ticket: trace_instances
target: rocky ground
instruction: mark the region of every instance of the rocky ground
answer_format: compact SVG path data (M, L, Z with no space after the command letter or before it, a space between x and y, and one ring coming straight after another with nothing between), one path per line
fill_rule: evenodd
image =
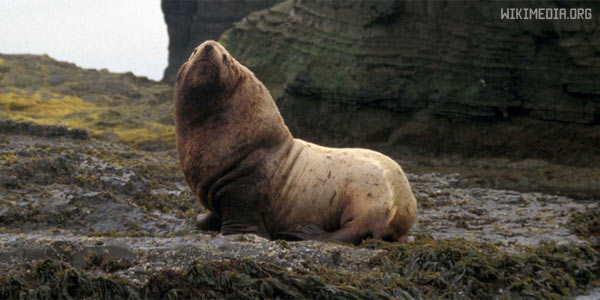
M86 131L4 120L0 127L0 275L0 298L55 298L60 297L91 298L188 298L202 295L207 298L295 298L424 299L429 298L468 299L493 298L567 298L585 293L597 285L600 272L597 238L600 231L598 205L590 199L580 200L560 195L486 188L455 173L431 172L418 158L402 160L419 203L418 223L411 232L414 242L403 245L369 240L357 246L309 241L297 242L269 241L253 235L221 236L215 233L197 231L189 220L203 210L194 200L184 181L173 151L151 152L136 150L126 145L90 139ZM494 159L487 162L494 169Z
M44 56L0 55L0 299L98 298L102 299L281 298L362 299L528 299L569 298L598 290L600 270L598 238L600 234L600 168L592 166L564 166L537 160L473 158L414 153L386 143L371 145L398 160L407 173L419 205L418 224L411 230L412 244L395 244L370 240L358 245L304 241L299 242L269 241L253 235L221 236L213 232L199 232L190 220L204 210L193 198L183 178L174 149L170 99L171 87L132 75L82 69Z

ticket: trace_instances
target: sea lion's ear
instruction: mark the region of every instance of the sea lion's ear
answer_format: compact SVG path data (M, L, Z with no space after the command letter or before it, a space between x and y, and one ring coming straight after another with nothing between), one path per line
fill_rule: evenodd
M228 58L226 54L224 54L223 53L222 58L224 62L227 61Z

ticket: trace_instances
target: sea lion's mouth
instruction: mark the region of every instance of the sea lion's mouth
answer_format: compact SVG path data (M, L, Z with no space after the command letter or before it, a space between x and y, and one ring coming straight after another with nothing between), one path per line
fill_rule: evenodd
M208 58L203 58L198 60L193 64L198 64L207 63L211 65L216 68L217 67L213 61Z
M202 58L196 61L196 63L206 62L212 64L212 65L216 64L212 61L213 60L207 57L203 58Z
M216 63L208 58L201 58L203 59L196 60L193 64L193 66L197 67L195 69L197 70L198 74L202 74L202 76L212 76L219 73L218 72L219 68Z

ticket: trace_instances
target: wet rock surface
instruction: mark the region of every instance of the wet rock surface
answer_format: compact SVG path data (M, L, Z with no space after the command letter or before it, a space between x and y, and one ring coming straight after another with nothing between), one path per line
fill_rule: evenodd
M65 131L63 137L42 137L18 134L2 135L3 143L0 149L0 174L2 207L0 211L0 226L5 230L41 230L51 228L60 229L67 228L75 233L116 233L123 232L145 234L172 234L185 229L184 215L197 209L179 171L178 162L169 153L148 153L136 151L126 146L93 140L84 140L68 138L70 131ZM47 130L53 126L38 126Z
M584 293L598 277L597 227L598 205L589 200L579 201L565 196L485 188L471 185L458 174L440 174L408 164L408 176L419 205L418 224L410 231L415 241L406 245L369 241L357 246L334 243L271 241L252 235L224 235L196 230L190 220L204 209L194 200L182 176L173 152L144 152L122 145L91 139L75 139L68 132L42 125L44 131L63 133L44 136L19 130L0 133L0 272L0 286L21 278L19 288L2 290L30 295L65 284L64 274L77 274L79 285L70 295L98 298L110 298L92 288L101 279L142 298L161 298L171 292L182 298L194 296L180 292L186 290L202 294L210 291L216 297L307 297L316 297L311 291L321 291L325 296L341 295L369 298L377 293L383 298L418 299L443 294L446 280L458 280L453 289L445 290L452 295L475 299L485 296L525 295L530 292L540 298L555 294L565 296ZM526 280L538 263L541 271L561 277L553 287L536 289L536 284ZM188 282L190 274L222 271L211 281L227 275L233 281L228 285ZM486 265L484 273L497 279L461 276L460 266L465 266L467 274ZM475 278L489 290L484 296L468 283ZM36 276L49 271L48 281L40 282ZM262 270L258 273L244 269L248 264ZM293 282L313 287L301 289ZM158 285L163 292L150 292ZM266 280L274 277L278 284ZM361 291L355 289L361 285L366 287Z
M536 245L543 241L555 241L559 243L579 243L583 241L573 234L567 224L571 214L598 208L597 203L592 201L578 202L570 198L539 193L523 193L514 191L489 189L469 187L459 187L460 175L456 174L446 175L431 173L423 175L410 175L409 180L419 204L419 222L413 230L417 232L430 233L435 239L454 238L461 237L469 240L484 241L506 245Z

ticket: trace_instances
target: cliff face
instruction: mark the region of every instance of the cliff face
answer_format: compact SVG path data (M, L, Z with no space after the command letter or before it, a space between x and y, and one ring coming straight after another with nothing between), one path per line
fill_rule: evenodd
M162 0L161 4L167 26L170 40L169 47L169 63L167 68L164 73L163 81L173 83L178 69L191 53L193 48L202 42L209 39L217 40L224 31L231 27L234 22L238 21L251 12L269 7L282 0L241 0L231 1L209 0Z
M251 14L222 36L221 40L233 55L255 72L271 90L290 128L295 135L324 143L349 145L370 142L383 142L429 152L446 152L475 155L538 157L566 163L600 163L600 27L597 16L590 20L500 20L500 9L511 7L541 7L592 8L593 12L600 12L600 4L591 2L509 1L342 1L288 0L269 9Z

